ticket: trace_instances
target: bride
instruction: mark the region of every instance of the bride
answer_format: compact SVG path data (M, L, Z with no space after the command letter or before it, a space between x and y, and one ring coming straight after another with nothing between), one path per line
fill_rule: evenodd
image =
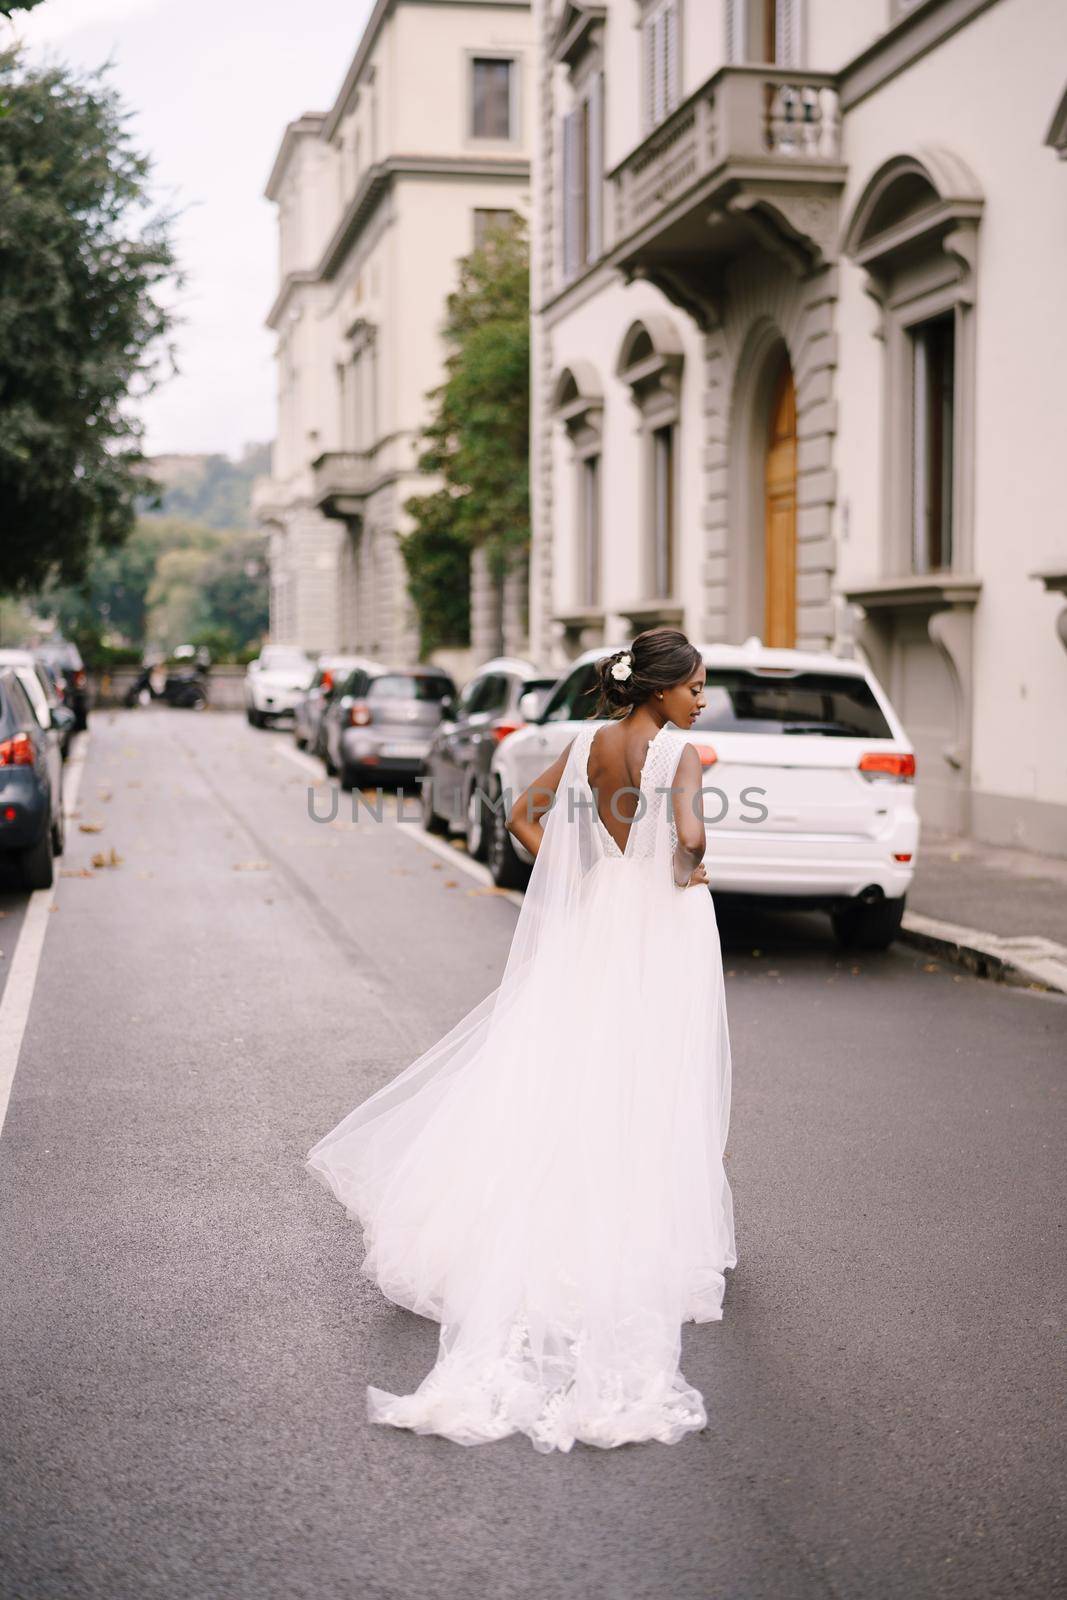
M614 720L589 723L513 805L507 827L536 858L500 985L446 1035L314 1145L306 1164L362 1225L366 1250L362 1270L390 1300L441 1324L437 1362L412 1394L367 1389L369 1419L473 1445L521 1431L540 1452L650 1440L673 1443L707 1423L703 1399L679 1371L680 1325L721 1319L725 1270L736 1264L732 1195L722 1161L729 1119L731 1066L718 931L705 871L700 759L685 733L705 703L702 656L677 629L656 627L601 663L600 711Z

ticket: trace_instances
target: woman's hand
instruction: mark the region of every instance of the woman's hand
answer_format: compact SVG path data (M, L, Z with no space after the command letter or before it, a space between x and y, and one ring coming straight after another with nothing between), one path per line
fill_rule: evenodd
M709 883L708 874L705 864L702 861L693 871L686 885L688 887L699 885L708 887Z

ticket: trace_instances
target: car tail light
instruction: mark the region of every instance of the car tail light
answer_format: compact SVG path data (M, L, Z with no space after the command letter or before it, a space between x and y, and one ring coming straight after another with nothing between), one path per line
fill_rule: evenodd
M84 689L86 682L86 672L82 669L78 669L74 675L74 685L79 689Z
M0 767L31 766L35 765L35 751L32 741L28 735L21 733L0 743Z
M366 701L358 700L352 703L349 713L349 722L351 726L365 726L370 724L373 719L371 708Z
M18 813L17 808L9 805L5 809L3 814L6 821L13 821L17 819Z
M886 777L901 781L913 781L916 769L915 755L911 753L885 752L869 752L861 757L858 766L860 771L869 781L873 778Z
M912 852L906 852L904 853L894 853L893 858L897 863L909 863L912 859Z
M320 687L323 694L328 695L331 693L334 685L334 679L332 673L324 670L322 676Z
M716 763L718 758L717 753L713 747L709 745L695 745L702 768L707 768Z
M509 736L525 726L524 722L505 719L501 719L491 724L491 730L497 742L501 742Z

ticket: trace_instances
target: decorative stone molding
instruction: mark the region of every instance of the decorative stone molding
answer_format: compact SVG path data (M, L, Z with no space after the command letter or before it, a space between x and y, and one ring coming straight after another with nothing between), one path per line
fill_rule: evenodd
M563 369L556 380L552 392L552 411L563 425L573 444L581 451L584 445L592 449L599 448L603 415L603 398L599 378L594 367L588 362L578 361Z
M584 650L605 643L606 614L602 609L588 608L560 609L553 614L552 621L567 658L571 661Z
M1047 592L1067 597L1067 570L1061 569L1052 571L1036 572L1029 575L1034 579L1041 582ZM1067 607L1063 607L1058 614L1055 624L1057 635L1066 650L1067 648Z
M1067 87L1065 87L1046 134L1044 142L1053 149L1061 160L1067 160Z
M684 617L684 605L677 599L665 597L661 598L636 600L629 604L617 604L613 611L627 621L634 635L651 628L661 626L681 627Z
M973 503L975 412L975 308L977 297L978 229L983 207L982 188L966 163L953 152L933 145L902 152L882 164L866 182L843 233L842 251L866 271L866 289L881 311L878 336L884 340L883 385L882 569L890 573L908 570L911 563L912 401L911 330L919 323L947 313L953 316L955 343L952 566L966 572L973 562Z
M586 3L582 0L565 0L553 32L550 50L550 60L573 69L590 50L596 48L598 35L607 16L607 4Z
M797 476L797 647L826 649L834 639L835 625L831 591L836 561L832 519L837 487L832 462L837 415L833 389L838 355L833 317L838 289L836 270L826 268L801 281L780 259L758 255L736 265L723 279L723 318L705 338L705 484L702 636L711 641L735 642L761 629L757 621L763 554L763 464L770 395L783 355L789 359L796 388L798 449Z
M657 314L647 316L632 323L623 338L616 367L617 376L630 387L635 402L643 413L647 425L657 426L677 419L683 361L683 347L676 328L668 316Z
M845 589L844 598L861 609L862 619L857 637L880 679L889 682L897 620L906 612L924 618L928 637L945 662L955 696L955 732L953 740L941 751L947 764L969 782L974 696L973 665L973 614L980 596L982 581L972 575L943 574L883 579Z

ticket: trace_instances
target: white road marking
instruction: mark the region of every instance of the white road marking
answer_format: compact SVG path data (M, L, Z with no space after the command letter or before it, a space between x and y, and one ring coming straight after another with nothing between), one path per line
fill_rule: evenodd
M397 823L399 831L415 843L448 861L450 865L472 877L483 886L494 888L491 872L484 865L470 858L465 851L450 845L438 837L429 834L416 823ZM322 764L302 752L289 742L277 737L273 742L277 751L320 779L323 775ZM499 892L501 897L508 899L520 908L524 900L521 891L510 889Z
M2 1134L11 1092L34 992L59 874L58 857L52 888L31 892L0 1005L0 1136ZM86 758L88 734L75 735L64 773L64 815L69 820L75 810Z

